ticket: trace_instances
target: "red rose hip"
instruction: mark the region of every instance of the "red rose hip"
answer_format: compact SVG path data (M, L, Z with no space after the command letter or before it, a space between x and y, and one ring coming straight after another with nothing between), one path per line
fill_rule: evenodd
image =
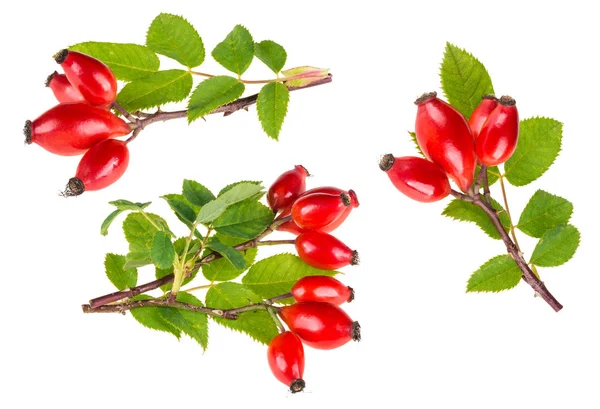
M304 351L302 343L298 337L290 331L286 331L279 334L272 339L268 348L268 362L273 375L281 382L288 386L292 393L300 392L305 388L305 381L302 379L305 365Z
M309 174L307 170L301 165L297 165L291 170L287 171L280 175L270 187L267 193L267 200L271 209L276 213L292 204L297 197L306 190L306 178Z
M386 172L391 181L398 190L414 200L422 202L434 202L442 199L450 195L451 189L447 175L440 166L423 158L413 157L400 157L396 158L390 154L385 154L380 162L380 168Z
M291 290L293 297L296 302L310 301L327 302L338 306L346 302L351 302L354 298L354 290L350 287L345 285L335 278L328 276L306 276L297 281L294 285Z
M492 111L482 128L476 141L476 152L481 163L487 166L494 166L503 163L511 157L517 147L519 128L519 118L515 100L508 96L502 96L499 100L497 107Z
M295 240L295 244L299 257L306 263L313 267L325 270L334 270L349 265L357 265L359 261L358 251L352 250L339 240L330 234L318 231L307 231L300 234Z
M344 193L338 194L314 193L299 198L295 201L291 209L292 220L302 229L307 230L318 230L332 223L341 216L345 212L346 208L351 206L352 202L352 197L348 194Z
M60 74L55 71L55 72L48 77L46 82L46 86L51 89L54 95L59 103L80 102L84 103L87 102L81 93L70 83L65 74Z
M498 106L498 99L494 95L488 94L482 97L482 101L480 103L475 109L471 115L468 122L472 132L474 139L476 140L485 122L492 111Z

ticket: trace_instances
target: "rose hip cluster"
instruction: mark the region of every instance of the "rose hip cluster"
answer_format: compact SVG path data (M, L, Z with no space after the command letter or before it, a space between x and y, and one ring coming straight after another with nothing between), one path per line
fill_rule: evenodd
M313 348L326 350L339 347L351 340L360 341L360 325L354 321L339 307L342 303L353 301L354 291L333 277L325 276L307 276L296 282L291 291L295 303L279 308L278 313L290 330L281 333L271 341L268 351L268 360L272 371L276 378L288 386L293 393L303 390L305 385L302 379L304 367L304 356L303 343ZM303 166L299 165L293 169L283 173L268 190L267 199L270 207L277 215L279 220L286 218L290 219L279 226L277 230L289 232L296 235L295 244L299 257L306 263L319 269L333 270L358 263L358 254L328 232L337 229L359 203L354 190L345 191L334 187L322 187L306 190L306 179L308 172Z
M412 199L423 202L434 202L444 198L450 194L451 190L449 176L463 192L469 192L474 181L475 170L478 163L487 166L496 166L508 160L514 152L518 143L519 121L515 100L508 96L497 98L492 95L486 95L467 121L461 113L449 104L437 98L437 94L434 92L423 95L414 102L418 106L415 127L417 143L427 159L416 157L395 157L390 154L384 155L380 162L380 168L385 171L396 188Z
M27 144L35 143L52 153L65 156L71 156L83 154L74 177L70 179L64 194L68 196L79 195L85 191L99 190L112 184L124 174L129 162L129 152L126 142L114 138L129 134L132 130L132 125L112 113L110 109L115 100L117 92L117 81L111 70L102 62L87 55L75 51L63 50L55 55L56 62L62 66L64 74L54 73L49 76L46 84L53 92L59 104L45 112L33 121L26 121L24 131Z

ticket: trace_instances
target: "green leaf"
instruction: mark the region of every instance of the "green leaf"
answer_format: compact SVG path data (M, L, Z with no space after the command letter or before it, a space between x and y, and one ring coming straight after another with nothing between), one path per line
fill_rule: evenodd
M498 292L515 287L521 279L522 275L521 271L513 259L506 254L497 256L489 260L478 269L470 278L467 285L467 292Z
M194 28L187 20L180 16L164 13L160 13L153 21L147 33L146 41L146 45L155 52L166 56L172 58L188 68L192 68L201 65L205 58L205 51L203 43L198 33Z
M530 263L542 267L550 267L562 265L571 259L575 253L579 245L580 239L580 233L573 225L560 225L546 232L539 241L534 250L531 257Z
M500 240L501 239L500 235L487 215L482 209L475 205L458 199L453 199L442 212L443 215L456 220L468 222L472 222L479 226L487 235L494 239ZM507 214L499 203L493 199L492 200L493 208L501 212L499 214L500 219L506 231L508 231L510 227L510 221Z
M323 270L312 267L303 262L299 257L287 253L283 253L262 260L253 265L248 272L242 279L243 283L254 292L264 298L269 298L281 295L290 292L293 285L301 278L306 276L321 275L332 276L338 273L335 271Z
M241 253L231 247L221 243L217 237L211 237L207 244L209 248L218 253L222 255L225 259L229 261L234 268L239 270L241 269L245 269L246 263Z
M201 207L211 201L215 199L215 197L211 191L207 188L199 183L195 181L186 179L183 183L183 194L188 201L192 204L196 206Z
M144 244L148 244L148 248L155 235L159 230L156 226L151 223L142 213L129 213L123 223L123 230L126 238L129 243L139 242ZM151 213L147 214L151 216ZM156 217L160 216L154 215Z
M264 344L268 344L274 336L278 335L278 329L268 312L259 310L240 313L238 320L233 320L218 318L214 318L215 322L237 331L246 333L252 338ZM242 307L254 303L262 302L262 299L254 293L247 287L241 284L230 282L224 282L211 287L208 291L206 297L206 305L214 309L229 309Z
M169 236L163 232L159 230L154 237L151 247L151 258L154 265L159 268L165 269L172 265L175 259L175 250L172 242Z
M188 123L194 122L193 121L208 114L221 106L236 100L244 93L245 85L235 78L228 76L216 76L205 80L200 83L193 92L188 103Z
M184 195L180 194L169 194L161 196L162 198L167 201L167 202L178 218L181 221L188 226L190 229L195 220L197 215L191 204L187 200Z
M255 182L240 182L235 184L228 189L223 191L219 194L218 199L223 200L228 206L247 199L262 191L262 185L258 184Z
M287 59L287 54L284 48L280 45L270 40L265 40L258 43L256 43L254 52L256 57L260 59L266 65L276 74L281 71Z
M512 185L519 186L523 186L528 184L542 176L554 162L560 152L562 137L562 123L550 118L535 117L520 121L519 137L517 147L511 158L506 161L504 165L504 173L507 179Z
M158 71L160 64L159 59L155 53L147 47L135 44L112 43L106 42L83 42L69 47L70 50L81 52L100 60L108 66L118 80L130 81L145 77L150 74Z
M254 42L251 35L247 29L240 25L236 25L223 41L216 46L212 52L213 58L226 69L240 76L248 69L252 62L254 55Z
M239 181L228 185L221 189L221 191L217 194L220 196L232 189L234 187L241 184L253 184L258 186L262 186L262 182L258 181L252 181L242 180L244 181Z
M160 313L162 318L174 327L186 334L196 341L205 350L208 345L208 320L206 314L199 312L173 308L160 307ZM177 295L177 301L198 306L203 306L200 300L188 293L180 291Z
M226 281L234 279L240 275L254 263L258 251L257 248L251 248L239 253L242 255L245 262L244 268L240 269L235 268L230 261L223 258L220 258L202 266L203 275L211 282L218 281ZM217 237L220 242L228 246L234 246L240 244L246 239L234 238L217 234L214 236Z
M144 249L144 251L130 251L126 256L126 262L124 266L125 269L130 269L144 266L152 263L151 257L149 249Z
M266 206L254 200L248 199L230 206L221 216L214 220L213 225L216 231L225 235L247 239L253 239L261 233L270 225L273 220L274 216L273 212Z
M469 53L447 42L440 73L442 88L449 103L463 114L468 119L474 110L480 103L484 95L489 94L494 94L494 91L491 79L487 71L481 62Z
M114 284L117 289L121 291L127 288L132 288L136 286L137 282L137 271L135 268L131 269L126 269L124 268L126 260L125 256L109 253L107 253L104 262L106 274L110 281Z
M181 331L166 320L163 317L161 313L161 307L144 307L140 308L135 308L130 310L132 316L141 324L151 329L157 330L173 334L177 338L179 339L181 335ZM144 294L132 298L133 301L154 299L154 298Z
M173 266L168 267L170 268L163 269L156 267L155 268L155 275L156 279L160 279L168 275L173 274ZM172 282L170 282L161 286L160 285L160 289L165 293L171 290L172 286Z
M215 199L202 207L198 213L196 221L198 223L208 224L214 220L222 214L226 209L227 205L224 201L219 199Z
M540 238L545 233L556 226L568 223L573 210L573 206L571 202L561 197L549 193L539 189L531 198L522 213L517 226L520 230L532 237Z
M193 81L190 72L174 69L172 70L159 71L141 79L136 80L129 83L121 90L117 96L117 102L125 109L131 112L141 109L145 109L160 106L166 103L181 101L187 97L191 90Z
M144 209L149 206L152 202L139 203L141 202L133 202L126 200L115 200L108 203L114 206L119 210L125 211L126 210L135 211L139 211Z
M110 213L102 223L101 228L101 232L100 230L101 235L106 236L108 233L108 229L112 223L123 211L118 209Z
M257 110L259 119L266 134L272 138L277 140L286 114L289 100L289 91L285 85L277 82L272 82L264 85L259 94L257 101Z
M408 131L409 135L417 150L420 156L425 157L426 157L418 143L416 136L416 133L414 132Z

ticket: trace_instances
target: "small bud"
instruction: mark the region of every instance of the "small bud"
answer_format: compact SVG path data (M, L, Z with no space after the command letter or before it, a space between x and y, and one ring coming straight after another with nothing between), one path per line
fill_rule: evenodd
M329 77L329 69L323 69L315 67L307 66L302 66L282 71L282 73L287 79L284 84L289 87L304 87L312 83L323 79Z

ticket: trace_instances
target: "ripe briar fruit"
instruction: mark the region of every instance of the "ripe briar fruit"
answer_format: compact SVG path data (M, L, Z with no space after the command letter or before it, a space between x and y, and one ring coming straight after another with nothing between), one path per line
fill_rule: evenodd
M301 165L297 165L291 170L287 171L280 175L270 187L267 193L267 198L270 208L276 213L292 204L297 197L306 190L306 178L309 174L306 168Z
M461 113L447 103L437 98L437 94L433 92L424 94L414 102L418 106L415 127L416 136L418 143L427 158L440 165L455 182L462 191L467 191L473 182L476 163L475 147L472 133L468 123Z
M313 267L325 270L334 270L349 265L357 265L359 261L358 251L352 250L339 240L330 234L318 231L306 231L297 236L295 243L296 248L299 256L304 262Z
M297 281L294 285L291 290L293 297L296 302L310 301L327 302L338 306L346 302L351 302L354 298L354 290L350 287L345 285L335 278L327 276L306 276Z
M65 74L59 74L56 71L49 76L48 77L45 85L51 89L56 98L59 103L80 102L86 103L86 101L82 94L70 83Z
M481 163L487 166L494 166L503 163L511 157L515 150L518 141L519 123L519 118L515 100L508 96L503 96L499 99L497 107L490 114L483 126L476 141L476 153Z
M290 391L294 393L302 391L306 385L302 378L305 364L304 351L302 343L298 337L293 332L286 331L279 334L272 339L268 347L268 362L272 372L278 380L290 387Z
M352 203L352 199L350 195L346 193L337 194L317 193L314 193L298 198L294 203L291 209L292 220L302 229L307 230L318 230L325 227L338 219Z
M340 216L331 223L319 229L319 231L330 232L334 230L342 224L349 215L352 209L359 206L359 202L356 193L351 189L348 191L335 187L327 186L309 189L299 196L302 197L314 193L323 193L337 195L344 193L348 194L351 198L351 202L350 206L346 207L341 216ZM286 231L297 235L305 231L297 225L293 220L287 221L289 222L284 223L276 229L280 231ZM288 216L291 214L291 206L281 212L281 217Z
M415 157L400 157L396 158L391 154L385 154L380 161L380 168L386 172L391 181L398 190L412 199L422 202L433 202L441 200L450 194L451 189L447 175L440 166L423 158Z
M117 84L116 79L110 68L100 61L88 55L77 52L64 49L58 52L54 57L57 63L61 65L69 81L84 97L90 104L97 105L104 105L111 104L115 100L117 92Z
M115 139L110 139L99 142L84 154L77 168L75 176L69 180L63 196L77 196L88 190L93 191L102 189L110 185L119 179L124 173L127 168L129 161L129 152L126 142Z
M84 103L64 103L52 108L33 121L26 121L24 131L27 144L36 143L52 153L68 156L82 154L101 140L125 135L131 132L129 124L107 110Z
M491 112L495 109L498 104L498 99L494 95L489 94L482 96L482 100L472 113L470 117L468 122L472 132L474 139L476 140L484 124Z
M282 319L287 325L291 331L298 335L305 344L313 348L327 350L339 347L351 340L360 341L361 336L359 323L353 320L339 307L331 303L311 301L305 301L286 306L280 308L279 314Z

